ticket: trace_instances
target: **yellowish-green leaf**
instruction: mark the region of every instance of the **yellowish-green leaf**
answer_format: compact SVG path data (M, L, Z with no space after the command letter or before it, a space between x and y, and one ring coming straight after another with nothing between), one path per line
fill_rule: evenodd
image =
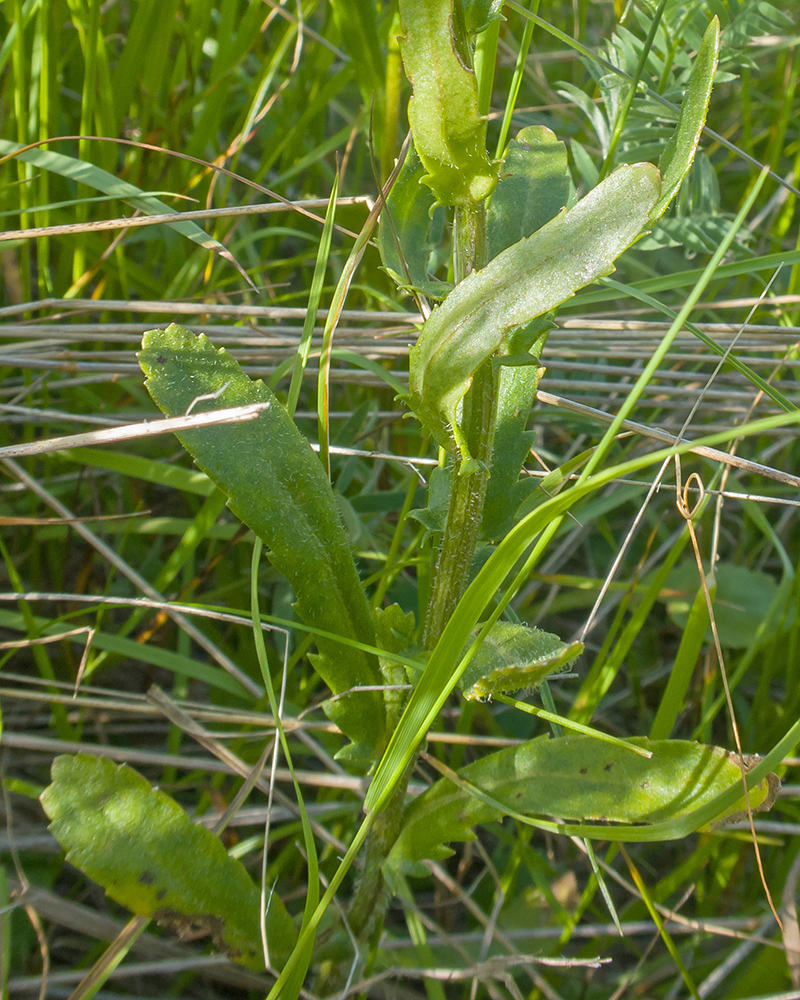
M505 806L512 814L631 824L665 823L687 815L730 788L742 783L742 774L735 755L721 748L677 740L652 741L639 737L628 741L652 752L650 760L589 736L571 735L556 739L546 736L489 755L457 772L459 778L483 792L493 804L449 780L443 778L408 806L400 835L392 851L390 864L412 869L423 859L441 859L452 853L445 845L453 841L474 839L474 826L501 818ZM752 811L767 811L773 803L780 783L773 773L749 790ZM745 807L743 796L710 825L738 818ZM745 762L748 767L760 758L749 758Z

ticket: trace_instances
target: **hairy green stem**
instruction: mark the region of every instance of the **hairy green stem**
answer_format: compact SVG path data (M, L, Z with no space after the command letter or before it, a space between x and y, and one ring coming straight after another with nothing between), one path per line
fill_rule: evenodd
M415 759L406 770L386 808L376 819L366 841L364 864L359 882L348 912L348 924L358 939L363 941L370 938L379 920L383 919L388 903L388 892L383 874L383 866L399 833L408 780L415 764Z
M480 528L489 476L489 465L494 426L495 392L495 375L490 360L476 372L469 392L465 400L465 426L472 455L482 463L480 470L468 475L458 475L458 460L454 459L447 519L436 568L423 640L425 650L433 649L467 586Z
M476 371L464 402L464 430L472 456L480 463L479 470L467 475L459 475L453 462L447 520L435 570L423 641L426 651L434 647L467 585L482 518L489 475L495 420L496 375L490 359ZM456 210L454 233L455 241L455 272L457 282L486 263L486 217L484 205L480 204Z
M438 559L426 623L424 645L427 650L434 646L467 585L480 527L488 480L494 424L496 379L491 363L487 362L476 373L464 403L465 427L472 453L481 463L480 470L460 477L454 467L446 528ZM377 818L367 839L363 872L348 913L351 930L362 940L367 939L386 908L388 896L383 875L383 865L399 833L407 783L415 763L415 757L408 766L387 807ZM457 208L455 224L455 274L458 282L486 262L486 219L484 207L481 203L467 208Z

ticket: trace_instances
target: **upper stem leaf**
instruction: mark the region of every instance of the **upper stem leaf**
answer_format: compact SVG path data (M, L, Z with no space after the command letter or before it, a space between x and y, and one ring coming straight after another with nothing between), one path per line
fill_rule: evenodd
M460 451L463 468L472 458L461 428L460 405L478 368L499 349L508 334L555 308L592 281L613 271L613 261L639 236L660 196L660 171L650 163L621 166L568 211L564 211L527 239L522 239L495 257L487 266L465 278L429 317L410 356L410 405L442 447Z

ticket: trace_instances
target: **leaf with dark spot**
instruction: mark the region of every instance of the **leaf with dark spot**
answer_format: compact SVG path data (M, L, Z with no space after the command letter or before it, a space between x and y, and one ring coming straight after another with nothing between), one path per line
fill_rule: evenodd
M51 823L49 829L66 850L67 860L103 887L109 896L139 916L152 917L180 930L194 927L211 936L216 946L241 963L256 968L263 968L259 926L260 892L240 862L228 856L221 842L207 828L197 825L171 797L153 787L135 769L83 754L57 757L52 764L52 782L40 798ZM296 939L296 928L280 899L273 893L267 918L267 937L272 962L278 964L289 955Z

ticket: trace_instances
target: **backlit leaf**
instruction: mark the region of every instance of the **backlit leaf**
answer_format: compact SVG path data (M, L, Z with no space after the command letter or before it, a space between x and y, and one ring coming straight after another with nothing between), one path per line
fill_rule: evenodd
M650 760L588 736L570 735L555 739L545 735L519 746L503 749L459 770L458 776L488 794L498 805L518 814L547 816L567 820L593 820L607 823L643 824L662 823L691 813L743 779L735 755L723 749L680 740L651 741L639 737L628 741L653 752ZM451 854L448 842L474 839L473 826L501 818L504 813L448 779L442 779L407 806L401 833L393 849L389 863L411 870L423 859L442 859ZM780 782L774 774L749 790L750 806L755 812L770 809ZM744 806L743 796L724 816L736 819Z

